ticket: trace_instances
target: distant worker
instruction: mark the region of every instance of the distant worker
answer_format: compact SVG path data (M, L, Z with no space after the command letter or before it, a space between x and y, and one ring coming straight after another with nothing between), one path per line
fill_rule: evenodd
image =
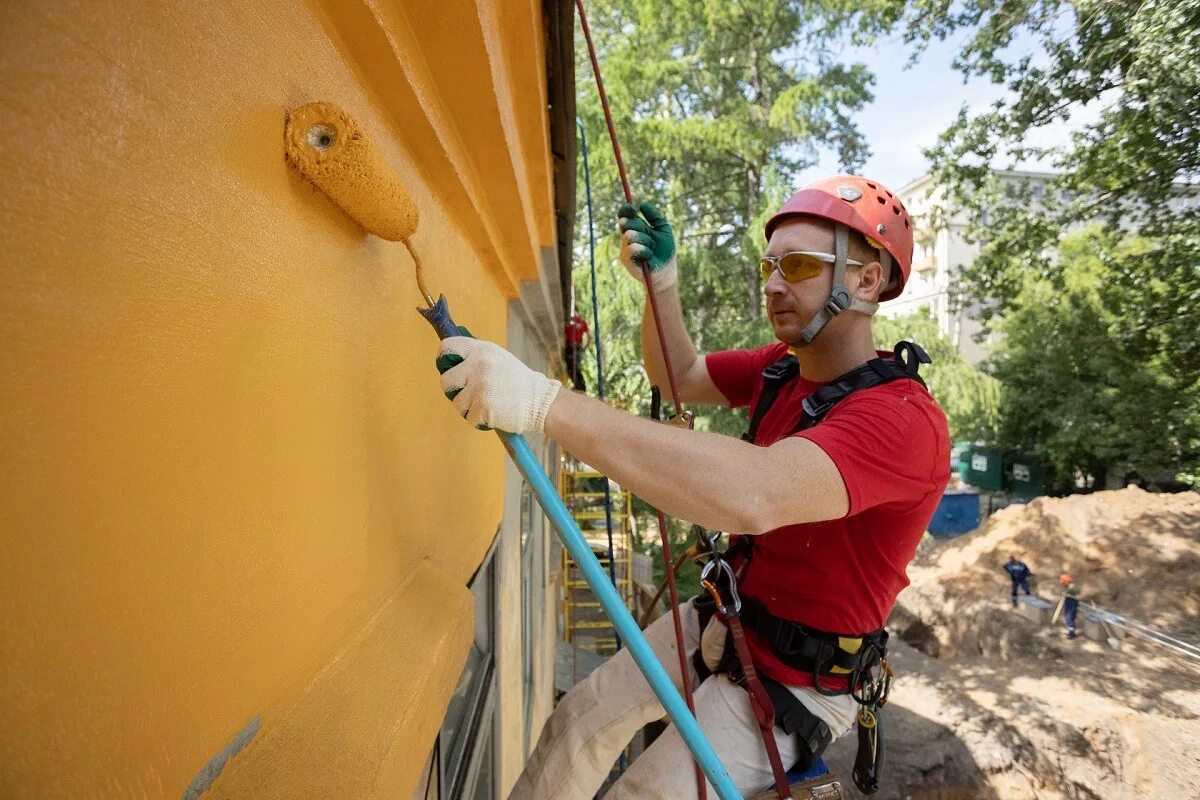
M1018 603L1018 589L1023 588L1026 595L1031 595L1029 580L1031 572L1028 566L1012 554L1004 567L1011 580L1011 596L1012 606L1016 607Z
M1079 589L1069 574L1063 573L1059 580L1064 592L1063 605L1063 612L1067 633L1067 638L1072 639L1077 637L1076 623L1079 600Z
M575 390L585 392L586 387L581 368L583 352L583 339L589 330L587 323L578 313L574 313L565 325L564 334L564 360L566 369Z

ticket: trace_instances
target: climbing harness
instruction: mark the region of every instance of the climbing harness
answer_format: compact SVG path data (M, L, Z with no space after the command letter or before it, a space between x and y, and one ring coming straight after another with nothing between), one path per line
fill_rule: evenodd
M879 769L882 757L881 710L886 703L893 674L886 660L888 633L882 629L865 634L842 634L821 631L771 614L762 602L737 595L737 578L750 566L754 551L754 536L739 536L724 554L719 553L704 533L700 536L712 554L702 573L702 584L713 600L709 603L698 597L696 605L702 631L714 612L722 615L729 628L725 652L716 667L710 670L697 650L692 663L703 681L711 673L732 673L737 684L750 656L738 646L746 628L755 632L787 667L812 674L816 692L827 695L849 694L860 707L856 716L858 744L853 772L854 782L865 795L879 789ZM802 400L803 413L792 433L807 429L822 421L837 404L856 392L896 380L909 379L923 383L918 366L932 362L927 353L915 343L903 341L896 345L891 357L872 359L823 386ZM796 739L800 755L797 766L805 769L821 755L832 739L828 726L816 717L783 685L758 675L759 690L745 682L756 710L762 700L754 696L765 692L781 728ZM798 360L791 354L763 369L763 385L744 440L754 443L761 423L784 386L799 377ZM829 677L845 680L845 688L830 685ZM722 593L734 599L729 605L722 601Z
M887 631L881 630L865 636L849 637L826 633L769 615L759 602L739 596L737 575L747 567L746 561L735 571L726 557L714 548L710 560L701 572L701 584L709 596L696 598L695 605L702 632L714 614L719 614L728 628L723 654L716 665L710 669L699 647L693 654L693 666L702 681L712 674L728 674L734 684L746 688L766 748L778 798L792 797L773 730L776 724L788 735L794 737L798 753L791 770L805 772L815 764L833 739L829 726L809 710L785 685L757 673L744 636L747 627L764 637L785 663L799 669L812 669L816 691L826 695L849 695L860 706L856 715L858 744L853 772L854 782L865 795L878 791L879 769L883 753L881 730L881 710L888 698L893 672L886 660ZM846 688L821 687L820 675L836 675L846 678ZM805 661L797 662L794 657L803 652Z

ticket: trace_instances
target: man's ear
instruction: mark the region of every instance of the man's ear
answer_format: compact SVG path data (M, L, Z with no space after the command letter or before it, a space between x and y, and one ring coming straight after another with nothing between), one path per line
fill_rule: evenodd
M876 300L885 288L884 284L886 279L881 263L876 260L865 264L857 269L858 283L853 293L856 298L863 300Z

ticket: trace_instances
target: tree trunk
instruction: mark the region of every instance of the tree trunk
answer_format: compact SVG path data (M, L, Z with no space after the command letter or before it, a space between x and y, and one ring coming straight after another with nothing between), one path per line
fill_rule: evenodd
M756 261L757 253L749 252L746 256L751 265L747 273L747 312L750 319L756 320L762 317L762 285L761 276ZM749 230L756 213L760 198L760 169L756 166L751 166L747 172L747 188L746 197L745 222L747 230L746 242L751 241L753 232Z

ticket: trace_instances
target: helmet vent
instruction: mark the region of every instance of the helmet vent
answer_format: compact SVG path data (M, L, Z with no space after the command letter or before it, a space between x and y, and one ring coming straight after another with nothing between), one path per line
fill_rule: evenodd
M899 216L901 212L898 206L894 205L893 204L892 209L895 215Z
M885 205L887 201L886 200L883 196L877 194L876 198L879 204L884 205Z

